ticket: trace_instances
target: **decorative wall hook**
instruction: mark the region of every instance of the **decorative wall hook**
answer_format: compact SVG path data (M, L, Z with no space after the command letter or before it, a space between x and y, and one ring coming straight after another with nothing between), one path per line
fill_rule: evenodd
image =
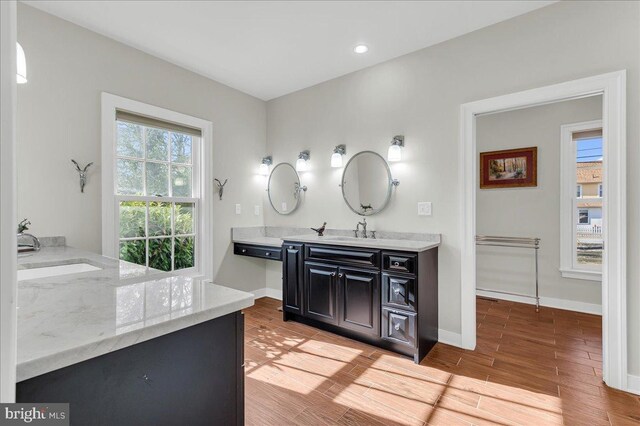
M225 179L224 183L222 183L219 179L215 178L214 180L216 183L218 189L217 190L219 197L220 200L222 200L223 193L224 191L224 187L229 179Z
M87 178L87 171L89 167L94 163L92 161L83 168L81 168L77 162L75 160L71 159L71 161L75 166L79 174L81 192L83 193L84 192L84 188L86 184Z

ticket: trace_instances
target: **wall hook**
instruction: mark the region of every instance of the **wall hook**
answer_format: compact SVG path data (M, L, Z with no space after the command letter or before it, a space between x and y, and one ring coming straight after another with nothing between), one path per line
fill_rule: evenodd
M71 161L75 166L79 174L81 192L83 193L84 192L84 188L86 184L87 178L87 171L89 168L93 163L92 161L83 168L81 168L77 162L75 160L71 159Z
M220 200L222 200L223 193L224 191L224 187L229 179L225 179L224 183L222 183L219 179L215 178L214 180L216 183L218 190L217 190L219 197Z

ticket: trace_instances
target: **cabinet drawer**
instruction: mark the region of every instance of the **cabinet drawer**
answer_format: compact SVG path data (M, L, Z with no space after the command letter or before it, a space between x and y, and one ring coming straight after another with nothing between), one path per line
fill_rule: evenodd
M380 251L376 250L356 249L315 245L306 245L305 254L305 259L327 262L333 262L341 264L368 267L380 268Z
M386 251L383 255L383 267L384 271L399 272L415 274L416 272L416 256L412 255L391 253L386 253Z
M416 340L416 314L385 308L382 311L383 316L382 323L382 337L387 340L412 346L415 346Z
M415 279L403 276L395 275L384 273L383 276L383 285L382 304L394 307L415 312L416 310Z
M234 254L267 259L276 260L282 260L282 251L281 247L276 247L260 246L247 244L235 243L234 246Z

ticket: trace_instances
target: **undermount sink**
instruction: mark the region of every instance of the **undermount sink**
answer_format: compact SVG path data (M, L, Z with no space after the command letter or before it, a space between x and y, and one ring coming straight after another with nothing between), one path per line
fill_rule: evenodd
M359 238L342 236L328 236L323 238L327 239L325 240L338 241L360 241L363 239Z
M87 263L72 263L74 264L50 265L39 267L36 266L25 269L21 269L17 271L17 281L21 281L65 275L97 271L103 269Z

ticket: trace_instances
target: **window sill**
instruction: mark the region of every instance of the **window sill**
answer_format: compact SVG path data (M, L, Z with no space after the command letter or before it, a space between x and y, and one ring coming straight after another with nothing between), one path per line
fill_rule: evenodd
M560 269L561 274L563 278L581 279L582 280L595 281L602 282L602 273L597 271L592 271L569 269Z

